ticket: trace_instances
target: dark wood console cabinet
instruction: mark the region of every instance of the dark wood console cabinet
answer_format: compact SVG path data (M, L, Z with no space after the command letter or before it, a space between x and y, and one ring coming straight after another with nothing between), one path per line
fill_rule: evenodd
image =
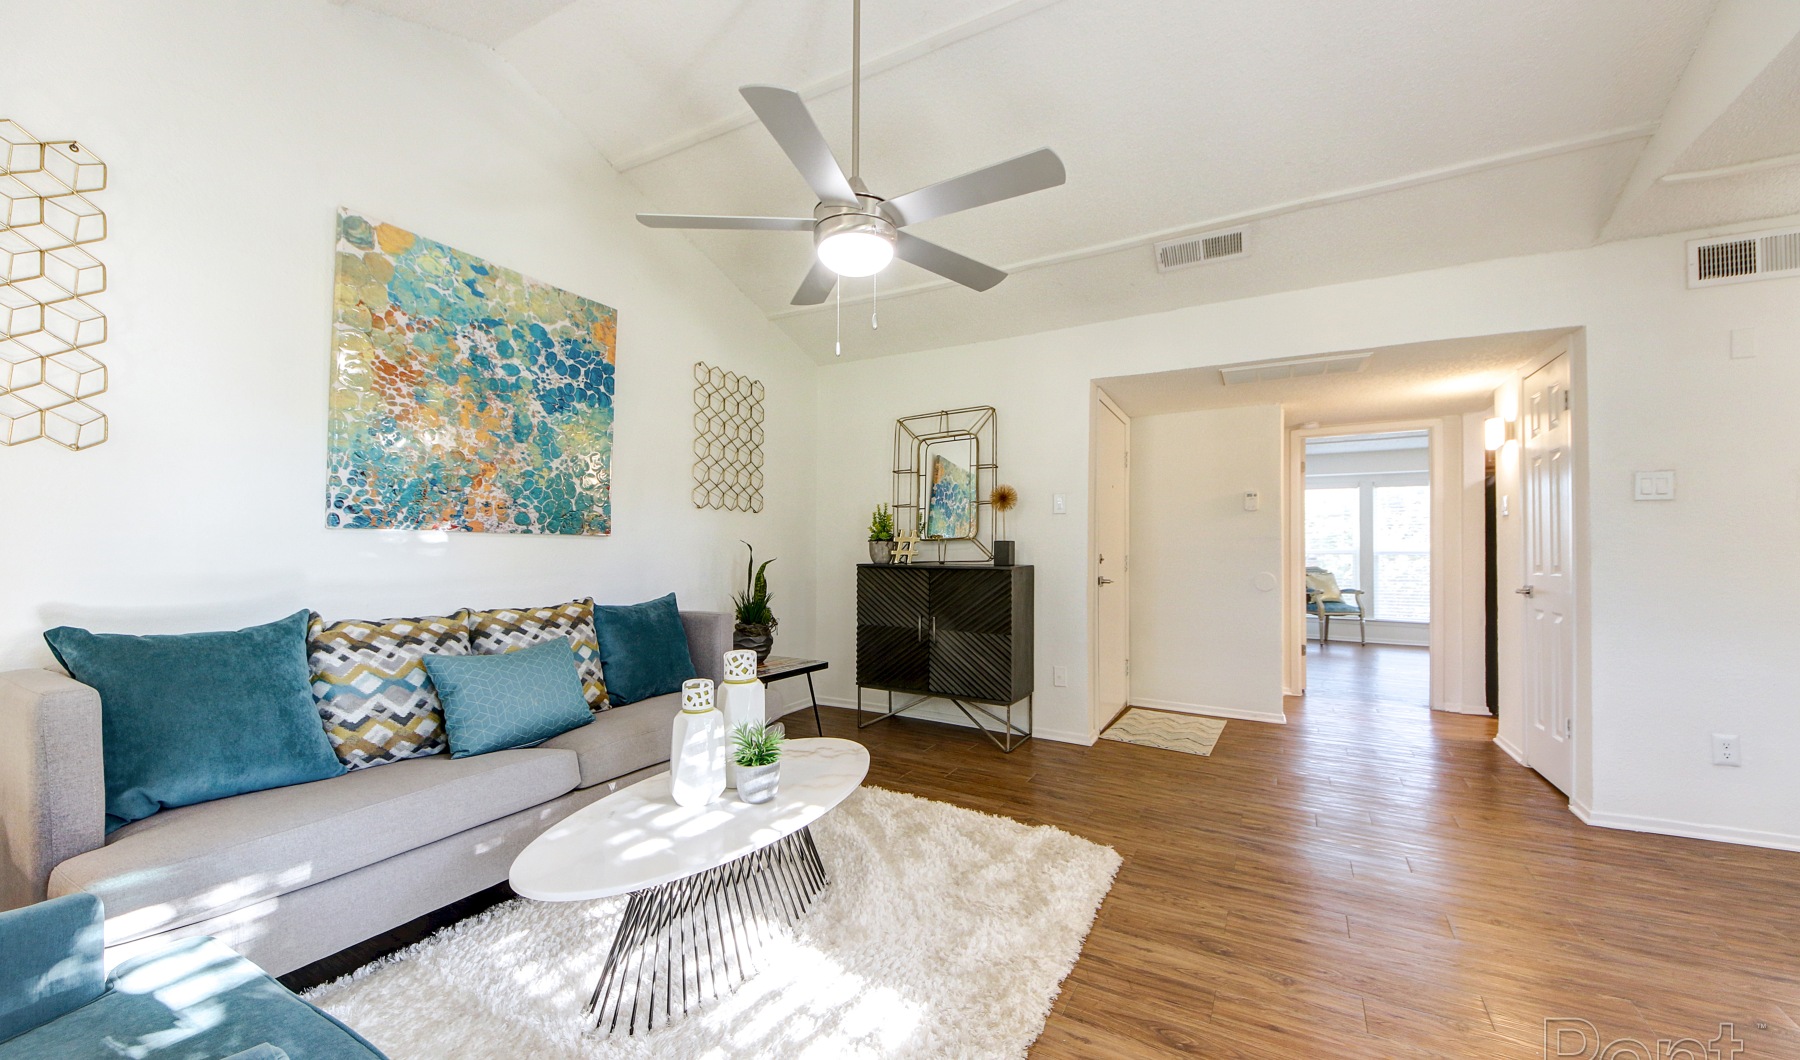
M888 691L888 712L876 714L874 721L884 720L932 697L951 701L1006 752L1030 737L1030 705L1034 681L1033 567L1027 566L888 565L863 563L858 569L857 642L858 721L862 725L861 689ZM1013 706L1026 700L1024 727L1013 724ZM892 693L910 694L918 698L894 709ZM977 712L998 725L1001 737L984 724ZM988 706L1005 707L1005 718L994 713Z

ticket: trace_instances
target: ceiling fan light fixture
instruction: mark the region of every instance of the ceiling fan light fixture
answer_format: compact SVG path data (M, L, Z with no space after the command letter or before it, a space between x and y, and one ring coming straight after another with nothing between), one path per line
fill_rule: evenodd
M869 276L881 271L893 260L897 233L893 225L880 217L856 214L843 214L819 223L817 255L821 263L840 276L853 277Z

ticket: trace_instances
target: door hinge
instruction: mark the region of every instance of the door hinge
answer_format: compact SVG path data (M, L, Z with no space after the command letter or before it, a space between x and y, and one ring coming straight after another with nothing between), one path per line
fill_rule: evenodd
M1572 737L1573 733L1573 718L1565 718L1565 737Z
M1571 391L1565 389L1563 393L1564 399L1564 411L1570 411L1572 406L1571 405L1572 400Z
M1131 661L1127 658L1124 663L1125 673L1128 677L1131 673Z
M1129 469L1130 466L1130 451L1126 450L1124 453L1124 466Z

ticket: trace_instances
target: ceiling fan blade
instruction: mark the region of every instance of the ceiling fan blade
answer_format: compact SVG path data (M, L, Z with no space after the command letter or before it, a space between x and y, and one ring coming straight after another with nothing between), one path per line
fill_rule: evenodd
M812 218L692 215L639 213L636 217L643 225L654 228L742 230L812 231L816 223Z
M960 176L948 179L888 200L879 209L898 226L908 225L1063 184L1067 178L1061 159L1052 150L1045 148Z
M896 256L913 264L977 291L986 291L1006 279L1007 273L964 256L905 232L899 232L894 246Z
M815 259L810 270L791 301L792 305L816 305L824 302L836 284L838 277L836 273L819 261Z
M856 196L824 137L798 93L771 86L753 85L741 87L740 93L822 203L838 205L857 205Z

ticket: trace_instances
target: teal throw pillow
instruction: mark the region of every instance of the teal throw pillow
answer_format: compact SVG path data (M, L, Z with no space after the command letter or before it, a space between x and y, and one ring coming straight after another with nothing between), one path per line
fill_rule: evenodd
M452 757L458 758L535 744L593 721L593 716L585 697L573 643L564 637L498 655L424 656L424 663L442 705Z
M680 691L683 682L697 676L674 593L661 598L633 605L595 605L594 618L609 702L615 706Z
M65 625L43 634L56 658L75 679L98 690L101 702L107 832L168 808L333 777L344 771L325 732L311 692L306 635L309 613L303 610L279 621L231 632L139 636L95 633Z

